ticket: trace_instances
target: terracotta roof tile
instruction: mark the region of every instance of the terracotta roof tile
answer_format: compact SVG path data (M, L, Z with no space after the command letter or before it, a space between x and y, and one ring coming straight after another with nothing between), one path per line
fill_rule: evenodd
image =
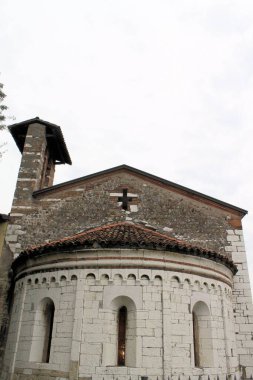
M106 225L96 228L92 228L78 234L45 244L37 246L30 247L23 251L15 261L14 260L16 266L20 260L39 254L47 253L58 250L69 250L80 247L89 249L90 248L122 248L145 249L168 250L191 255L204 257L222 263L231 269L234 274L237 270L233 262L226 256L210 250L194 246L188 243L168 236L168 235L157 232L136 224L128 222L119 222L112 224Z

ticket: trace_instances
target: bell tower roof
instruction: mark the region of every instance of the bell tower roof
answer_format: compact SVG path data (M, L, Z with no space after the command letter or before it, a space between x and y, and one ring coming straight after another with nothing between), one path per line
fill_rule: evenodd
M27 132L29 125L34 124L40 124L46 126L46 135L47 143L50 154L54 161L58 164L72 164L70 156L67 148L65 142L60 126L54 124L43 120L36 116L35 118L11 125L8 128L18 147L21 153L23 152L25 140Z

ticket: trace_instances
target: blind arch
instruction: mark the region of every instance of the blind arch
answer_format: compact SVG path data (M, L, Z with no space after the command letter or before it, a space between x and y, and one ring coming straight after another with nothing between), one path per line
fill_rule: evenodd
M55 308L54 301L50 298L46 297L41 300L38 306L35 317L33 333L31 349L30 356L30 361L44 363L49 363L51 350L52 338L54 318Z
M206 367L213 367L213 352L212 329L211 318L209 309L207 305L202 301L198 301L194 306L192 311L193 333L194 355L194 363L195 367L199 368Z

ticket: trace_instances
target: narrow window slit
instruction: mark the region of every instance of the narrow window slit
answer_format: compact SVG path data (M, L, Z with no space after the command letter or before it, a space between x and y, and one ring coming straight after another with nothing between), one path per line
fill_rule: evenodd
M127 314L127 308L124 306L119 309L118 320L118 366L125 366L125 357L126 351L125 353L126 347L126 334Z
M51 347L52 335L53 328L54 312L55 310L53 302L52 304L48 304L45 310L46 326L46 332L45 337L43 354L43 358L42 362L49 363Z

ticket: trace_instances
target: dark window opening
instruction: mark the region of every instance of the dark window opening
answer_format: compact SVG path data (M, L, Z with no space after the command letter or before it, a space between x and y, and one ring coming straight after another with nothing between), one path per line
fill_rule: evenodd
M195 312L192 313L193 319L193 332L194 350L194 361L195 367L200 367L200 363L199 346L199 336L198 321L197 316Z
M53 303L48 303L45 308L44 312L45 324L46 331L45 332L43 350L42 362L47 363L49 363L51 347L52 335L53 328L54 314L55 308Z
M126 334L127 314L127 308L124 306L119 309L118 320L118 366L125 366L125 357L126 351L125 353L126 347Z

